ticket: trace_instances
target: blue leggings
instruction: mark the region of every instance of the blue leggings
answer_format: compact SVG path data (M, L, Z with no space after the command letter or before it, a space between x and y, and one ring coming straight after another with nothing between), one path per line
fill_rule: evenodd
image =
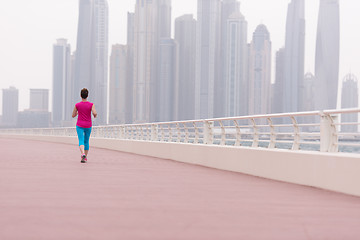
M84 128L76 126L76 129L79 141L79 146L84 145L84 150L89 150L89 140L92 128Z

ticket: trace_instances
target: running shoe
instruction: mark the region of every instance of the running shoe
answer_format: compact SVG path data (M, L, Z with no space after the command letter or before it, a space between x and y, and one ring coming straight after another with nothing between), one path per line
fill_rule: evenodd
M86 160L86 156L84 153L81 157L81 163L86 163L87 159Z

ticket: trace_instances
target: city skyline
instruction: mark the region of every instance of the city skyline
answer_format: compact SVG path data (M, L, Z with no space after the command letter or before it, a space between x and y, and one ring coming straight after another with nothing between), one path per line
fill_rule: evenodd
M27 77L23 76L15 71L12 71L12 75L8 77L3 76L9 72L4 69L1 74L2 74L0 84L1 84L0 89L8 88L10 86L14 86L20 90L20 101L19 99L20 106L20 110L28 108L27 102L28 97L23 93L28 91L28 89L33 88L46 88L51 89L51 60L52 58L51 56L48 58L40 59L40 58L33 61L38 64L33 66L34 70L38 70L40 64L44 61L50 63L50 69L46 69L46 64L43 65L44 72L45 72L50 71L50 77L48 73L44 78L43 73L39 71L36 71L36 77L33 77L34 72L30 71L24 71ZM240 10L244 15L249 24L248 31L252 32L256 29L252 26L257 25L262 22L268 27L271 35L273 44L272 53L272 63L274 63L275 55L274 53L283 45L285 33L285 22L286 10L287 4L291 1L281 1L281 3L273 4L274 9L279 9L282 11L277 13L278 17L276 18L280 19L281 24L274 29L272 23L268 19L266 14L259 14L258 20L254 21L254 13L252 15L247 9L247 7L252 4L252 6L256 5L252 3L252 2L245 0L241 1ZM314 69L315 53L315 38L314 33L309 33L310 31L308 29L311 28L311 25L316 25L317 19L317 14L319 2L315 4L316 7L309 12L307 7L306 10L306 16L307 30L307 42L309 38L312 39L312 48L306 48L306 53L307 59L305 65L305 71L314 73ZM351 72L358 76L357 69L358 65L354 64L345 64L352 61L356 62L356 60L352 60L356 55L356 45L352 44L347 45L343 44L341 46L342 52L346 52L347 48L351 46L354 50L354 57L350 57L350 61L345 58L345 61L341 58L339 79L347 74L351 69ZM73 40L72 34L61 34L62 31L57 31L58 33L51 41L46 47L47 49L47 54L51 53L51 46L56 38L67 38L73 49L74 49L77 42ZM110 35L118 34L119 35L126 35L126 19L121 23L117 23L111 22L112 26ZM344 23L343 19L353 19L355 15L348 14L344 14L340 13L341 21L341 27L346 23L349 25L356 23L356 21L350 21L348 20ZM183 8L188 7L189 10L181 13L193 13L196 19L197 10L192 10L197 5L193 3L185 3ZM128 4L130 9L121 9L122 14L126 15L128 11L133 11L134 9L135 1L131 0L132 1L123 1ZM179 5L178 1L174 0L173 3L173 13L172 20L180 15L176 13L176 9ZM111 45L124 42L123 37L119 38L115 41L113 41L114 37L110 37L109 45ZM77 20L72 22L72 26L63 24L67 29L77 29ZM349 1L341 1L341 9L348 9L349 11L349 6L346 7L346 3L349 5ZM115 7L111 8L117 4L109 0L110 13L115 11ZM11 63L15 60L8 58L7 64L9 64L8 69L12 69ZM75 5L75 9L68 9L67 13L75 10L76 13L78 9L77 2ZM24 55L23 60L18 60L20 64L27 59L29 55ZM260 12L264 10L261 9L257 9L253 7L253 12ZM9 28L12 26L16 26L16 22L8 21L6 22L11 22ZM64 0L63 5L70 6L68 5L72 5ZM263 7L268 3L263 3L265 1L255 1L258 3L262 2ZM312 22L308 17L311 13L313 21ZM10 56L6 51L3 57ZM309 4L314 4L308 1L306 1L305 5ZM21 80L16 80L18 77L18 75L21 75ZM31 42L32 38L22 43ZM23 50L23 46L19 45L19 48ZM17 31L13 30L16 37ZM42 56L40 50L39 52L39 57ZM44 39L38 39L40 43ZM36 5L37 0L32 3ZM8 14L4 14L5 17L10 15ZM77 14L75 14L75 19L77 19ZM342 29L342 33L347 32ZM114 29L117 29L116 33L114 33ZM274 69L274 64L272 64L272 68ZM59 3L55 3L59 7ZM172 21L172 25L174 25L174 21ZM54 31L58 28L54 27ZM30 86L28 82L32 82ZM18 39L15 39L15 44ZM6 66L5 63L1 65ZM272 70L273 74L274 76L274 70ZM357 4L355 1L353 4ZM64 21L65 24L68 21ZM349 40L349 37L345 38ZM26 70L27 66L24 66ZM272 82L274 79L272 76ZM26 80L30 78L30 81ZM315 32L313 30L310 32ZM26 54L26 51L23 53ZM316 26L314 29L316 30Z

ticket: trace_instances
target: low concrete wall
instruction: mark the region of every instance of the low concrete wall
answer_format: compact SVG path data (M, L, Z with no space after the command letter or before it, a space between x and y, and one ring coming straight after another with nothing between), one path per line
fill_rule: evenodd
M137 141L91 138L91 146L131 153L173 160L187 163L200 165L223 170L238 172L270 179L320 188L352 195L360 196L360 155L355 154L335 153L325 153L302 151L296 151L261 149L254 149L243 147L235 147L211 145L206 145ZM77 139L73 137L26 136L6 136L11 137L44 141L73 144L77 144Z

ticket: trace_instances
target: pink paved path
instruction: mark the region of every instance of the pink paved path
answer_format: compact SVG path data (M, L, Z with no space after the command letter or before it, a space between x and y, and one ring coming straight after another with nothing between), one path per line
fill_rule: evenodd
M88 164L80 164L78 150L75 146L32 141L5 139L0 139L0 240L83 239L122 239L126 240L137 239L175 240L180 239L209 240L246 239L287 239L338 239L343 240L360 239L360 198L233 173L159 159L100 149L92 148Z

